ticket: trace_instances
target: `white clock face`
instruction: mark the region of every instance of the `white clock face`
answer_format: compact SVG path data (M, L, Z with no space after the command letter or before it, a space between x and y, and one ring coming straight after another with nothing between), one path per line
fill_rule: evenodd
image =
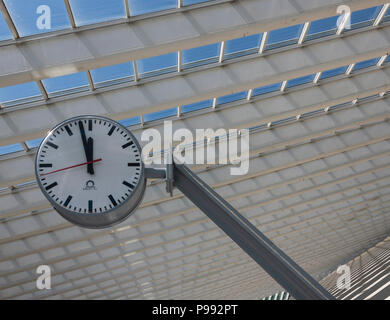
M133 135L126 129L114 121L102 117L86 116L69 119L52 130L44 140L39 148L36 158L36 173L43 193L60 213L96 216L111 212L125 204L142 182L143 176L143 165L141 161L141 150ZM113 217L107 221L111 224Z

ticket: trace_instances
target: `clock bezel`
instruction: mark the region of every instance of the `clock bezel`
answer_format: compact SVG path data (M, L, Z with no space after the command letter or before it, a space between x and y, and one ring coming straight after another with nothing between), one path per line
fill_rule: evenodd
M37 182L43 194L57 212L64 218L70 222L81 227L95 229L108 228L125 220L134 212L142 201L146 187L145 167L142 158L142 149L138 141L130 130L116 121L106 117L91 115L82 115L67 119L58 124L47 133L45 137L41 142L37 150L35 158L35 173ZM39 177L38 165L40 152L52 134L61 127L68 123L81 120L88 120L90 119L103 120L111 123L125 131L129 135L139 152L140 156L140 175L139 180L132 193L123 202L112 208L103 212L89 213L81 213L70 210L61 205L52 199L45 189Z

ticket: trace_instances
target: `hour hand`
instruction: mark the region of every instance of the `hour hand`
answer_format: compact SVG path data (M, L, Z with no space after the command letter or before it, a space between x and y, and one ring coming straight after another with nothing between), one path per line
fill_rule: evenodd
M89 137L87 143L87 162L89 162L87 166L87 172L92 175L94 174L93 159L93 138Z

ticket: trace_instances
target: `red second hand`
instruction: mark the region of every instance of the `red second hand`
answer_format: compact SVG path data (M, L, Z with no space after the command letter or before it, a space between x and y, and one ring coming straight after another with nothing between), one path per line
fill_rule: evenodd
M102 158L101 158L91 161L75 165L64 168L49 172L41 174L40 175L40 176L44 176L50 174L62 171L73 168L81 166L86 165L97 162L102 161Z

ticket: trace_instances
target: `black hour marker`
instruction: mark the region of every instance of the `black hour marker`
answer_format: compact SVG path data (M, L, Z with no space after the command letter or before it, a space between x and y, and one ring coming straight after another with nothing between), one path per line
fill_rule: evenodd
M88 212L91 213L93 208L93 202L94 201L90 200L88 202Z
M52 167L52 164L47 163L49 164L41 164L43 163L39 164L39 167L42 168L47 168Z
M72 136L73 134L70 128L68 128L70 127L66 125L65 128L69 136Z
M138 162L134 162L132 163L128 163L128 166L131 167L139 167L140 165L140 163Z
M58 184L59 183L55 182L49 185L44 189L49 190L54 187L58 185Z
M58 149L58 146L55 144L51 142L47 142L47 145L55 149Z
M91 131L92 131L92 122L91 118L88 122L88 130Z
M123 150L124 149L134 144L133 143L132 141L131 141L127 143L123 145L122 146Z
M114 206L117 206L117 202L115 200L112 195L109 195L108 197Z
M108 133L108 134L110 137L116 128L116 126L112 126Z
M128 187L132 189L134 189L134 185L133 185L130 183L126 181L123 181L123 184Z
M69 195L64 203L65 208L67 205L68 205L72 198L73 197Z

